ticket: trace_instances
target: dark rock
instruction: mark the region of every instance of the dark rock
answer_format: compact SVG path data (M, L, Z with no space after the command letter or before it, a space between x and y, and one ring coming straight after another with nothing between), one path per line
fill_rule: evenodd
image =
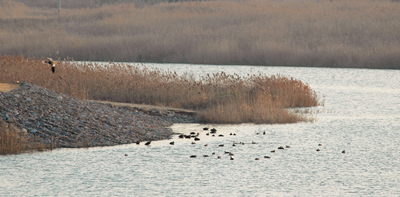
M170 138L173 133L169 127L174 123L193 123L197 121L193 116L181 115L170 112L164 114L173 114L173 116L161 115L165 113L157 109L152 111L153 116L142 113L140 108L124 107L116 107L110 104L105 104L87 101L79 99L66 95L26 82L21 82L20 88L11 91L7 93L0 92L0 118L21 129L26 129L27 137L34 138L36 141L45 143L53 143L54 147L83 147L83 143L89 146L107 146L145 141L165 139ZM57 136L61 136L57 140L51 139Z

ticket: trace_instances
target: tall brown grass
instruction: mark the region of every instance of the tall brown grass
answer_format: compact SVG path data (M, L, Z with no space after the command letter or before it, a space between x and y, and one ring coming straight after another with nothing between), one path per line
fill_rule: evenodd
M15 154L27 152L38 151L44 151L46 148L44 144L40 142L35 142L31 139L27 138L26 133L23 132L19 129L15 127L10 124L5 123L2 119L0 122L0 155Z
M298 66L341 67L385 68L400 69L400 5L398 1L384 0L349 0L345 1L331 0L273 1L247 0L249 1L219 1L167 3L139 7L134 4L105 5L100 7L79 9L64 9L60 16L53 10L32 8L22 4L16 4L8 9L10 14L0 12L0 54L19 55L40 57L47 56L63 59L69 57L79 60L157 62L187 63Z
M199 111L199 117L203 122L234 123L250 122L261 123L282 123L302 121L306 118L288 112L285 108L318 106L318 99L316 93L306 84L298 80L281 76L269 76L262 74L245 77L237 75L229 75L223 72L200 77L200 80L189 74L179 75L170 71L148 68L140 65L134 66L114 63L103 65L88 63L78 64L74 62L61 61L57 63L55 74L51 73L50 66L44 63L41 59L25 58L21 56L0 56L0 82L11 83L17 81L26 81L66 94L83 99L102 100L130 103L148 104L191 109Z

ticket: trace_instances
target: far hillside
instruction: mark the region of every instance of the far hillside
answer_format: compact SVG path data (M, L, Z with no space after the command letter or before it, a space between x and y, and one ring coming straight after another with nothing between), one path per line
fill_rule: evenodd
M209 1L220 1L218 0L61 0L61 4L63 9L69 9L92 8L96 8L101 7L106 5L129 4L133 4L138 7L140 7L158 4L165 3L185 2L189 2L194 1L194 2ZM58 8L58 0L7 0L13 2L18 2L23 3L29 7L44 8ZM230 0L233 1L239 1L237 0Z
M74 0L62 1L61 13L57 13L57 0L24 0L0 1L0 55L20 55L39 58L50 57L54 59L129 62L183 63L200 64L239 65L290 66L400 69L400 2L396 0L342 0L264 1L255 0L235 1L221 1L125 0L92 0L82 1Z

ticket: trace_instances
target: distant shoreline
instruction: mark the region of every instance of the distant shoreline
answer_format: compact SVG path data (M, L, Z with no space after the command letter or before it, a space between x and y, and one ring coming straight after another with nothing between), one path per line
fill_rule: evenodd
M400 38L398 34L400 27L400 3L388 0L376 1L372 0L328 1L304 0L306 1L222 1L180 2L139 6L132 4L94 5L83 10L75 7L63 10L60 15L41 6L34 7L30 4L11 2L7 4L8 9L0 12L0 26L2 30L0 54L15 55L23 55L27 57L48 57L64 59L130 62L146 62L227 65L282 66L301 67L354 68L387 69L400 69ZM41 3L45 3L50 4L51 0L45 0Z
M366 69L387 70L399 70L400 68L400 64L398 67L394 68L389 68L369 67L341 67L335 66L337 67L329 66L319 66L299 65L261 65L241 64L206 64L198 63L182 62L184 63L178 62L128 62L110 61L90 60L70 60L65 62L79 62L90 63L108 63L110 62L118 64L145 64L151 67L151 64L161 64L159 65L166 64L187 65L191 65L195 66L198 65L219 66L250 66L271 67L280 67L307 68L323 68L342 69ZM32 58L34 58L33 55Z

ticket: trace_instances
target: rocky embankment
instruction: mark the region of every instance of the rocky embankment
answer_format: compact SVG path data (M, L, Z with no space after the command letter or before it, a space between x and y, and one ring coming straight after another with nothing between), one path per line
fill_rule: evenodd
M144 110L140 108L126 106L122 107L118 107L114 105L82 100L50 90L27 82L21 82L19 88L6 93L0 92L0 119L1 119L20 128L25 133L27 137L54 147L83 147L106 146L133 143L139 141L143 141L167 139L173 134L169 126L175 123L183 123L196 122L195 118L189 115L181 114L177 114L173 111L156 109L150 110Z

